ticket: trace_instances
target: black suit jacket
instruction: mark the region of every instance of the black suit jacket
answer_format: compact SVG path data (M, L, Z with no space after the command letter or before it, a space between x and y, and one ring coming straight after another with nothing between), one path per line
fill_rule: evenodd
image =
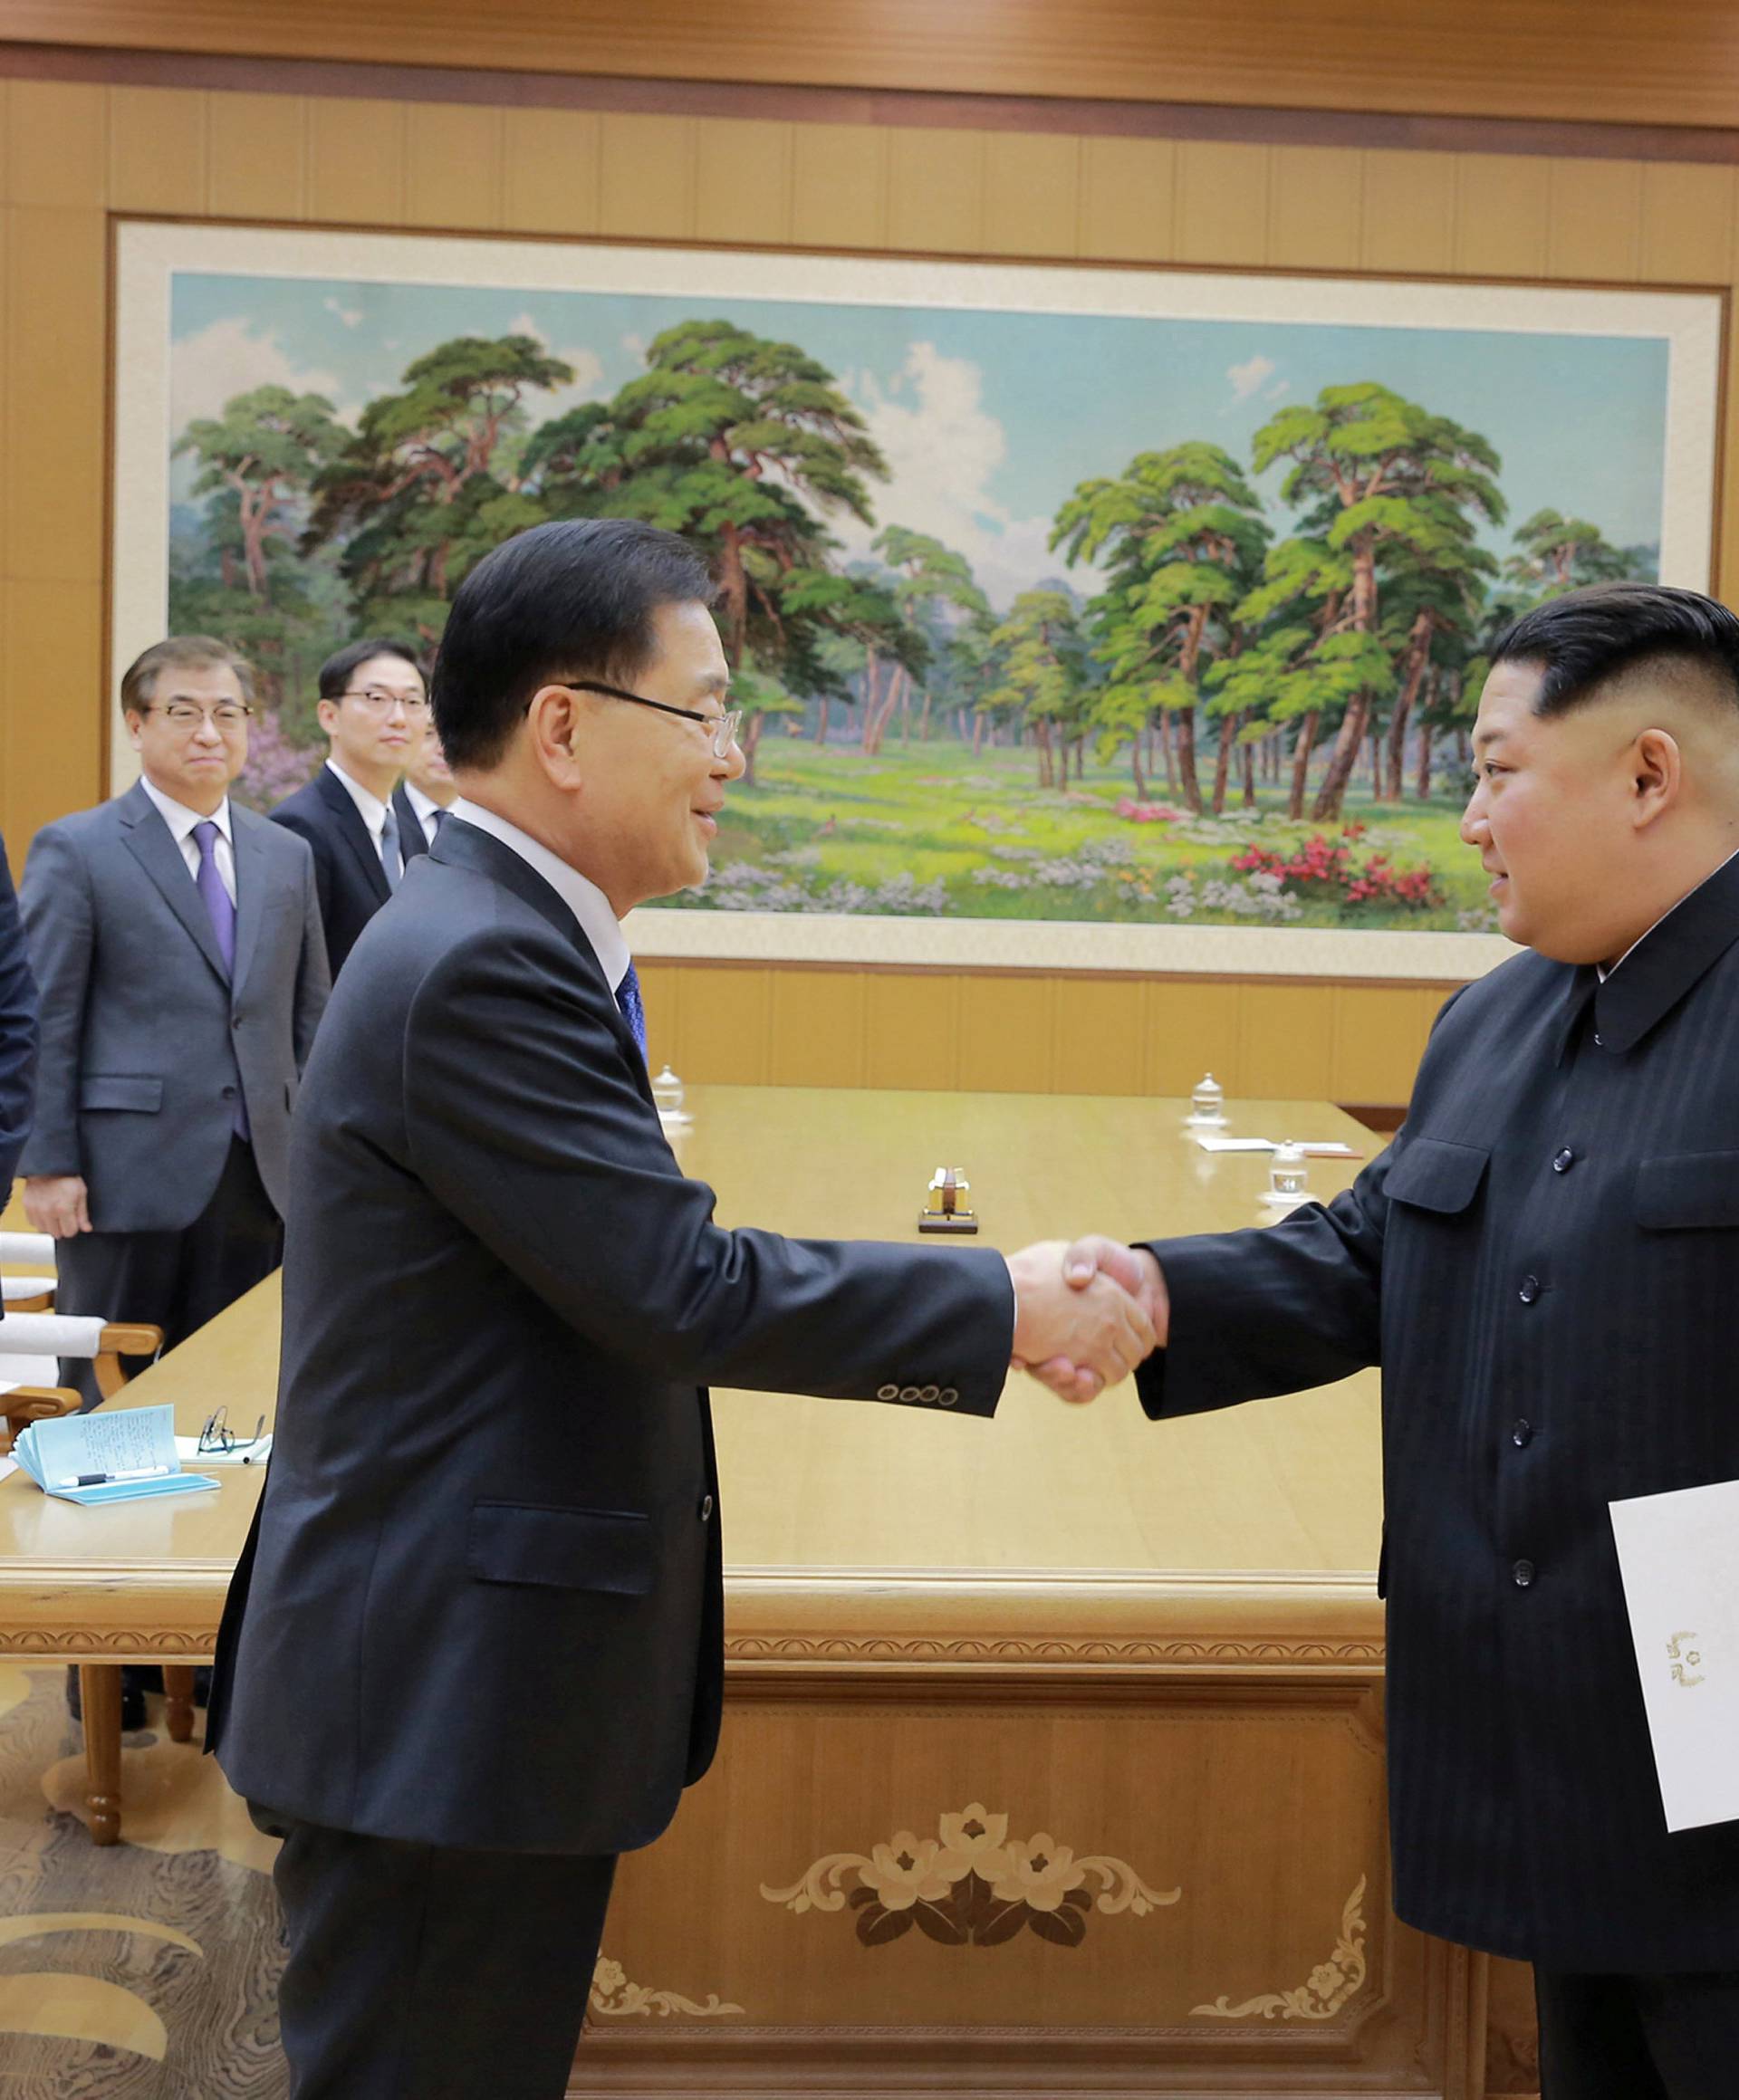
M1348 1194L1261 1232L1156 1242L1173 1297L1170 1347L1139 1375L1143 1404L1157 1417L1316 1386L1374 1363L1383 1368L1389 1780L1396 1909L1410 1924L1558 1970L1654 1971L1739 1968L1739 1825L1668 1836L1658 1794L1608 1509L1608 1501L1739 1477L1739 1419L1731 1327L1739 1276L1739 860L1687 897L1609 976L1522 955L1455 997L1434 1031L1404 1129Z
M390 801L398 819L402 858L407 866L414 856L428 850L428 841L421 822L401 781L394 788Z
M389 1837L506 1850L610 1853L654 1839L713 1755L722 1685L722 1580L708 1381L992 1414L1004 1384L1014 1312L1005 1263L992 1251L801 1242L715 1224L712 1192L683 1176L661 1132L642 1059L579 925L551 887L505 845L454 820L362 940L358 968L341 978L317 1040L295 1119L286 1234L283 1369L276 1438L260 1515L225 1614L207 1733L232 1783L248 1798L301 1820Z
M312 850L318 895L331 973L334 980L364 926L392 892L363 818L343 784L324 762L312 779L271 811L272 819L304 838Z
M4 1204L31 1126L38 1049L37 995L4 844L0 839L0 1207Z

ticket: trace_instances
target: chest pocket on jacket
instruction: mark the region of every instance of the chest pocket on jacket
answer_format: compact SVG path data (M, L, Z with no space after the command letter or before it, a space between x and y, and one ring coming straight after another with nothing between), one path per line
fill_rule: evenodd
M1386 1179L1383 1191L1388 1198L1419 1210L1443 1214L1463 1213L1473 1203L1484 1177L1490 1156L1486 1150L1445 1140L1421 1136L1408 1140Z
M1638 1170L1636 1213L1638 1223L1646 1230L1662 1230L1739 1227L1739 1153L1725 1152L1661 1156L1642 1161Z

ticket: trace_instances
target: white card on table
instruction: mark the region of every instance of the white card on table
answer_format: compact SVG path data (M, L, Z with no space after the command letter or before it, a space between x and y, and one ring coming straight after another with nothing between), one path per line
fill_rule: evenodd
M1739 1819L1739 1480L1688 1490L1612 1501L1609 1506L1667 1828L1676 1831Z

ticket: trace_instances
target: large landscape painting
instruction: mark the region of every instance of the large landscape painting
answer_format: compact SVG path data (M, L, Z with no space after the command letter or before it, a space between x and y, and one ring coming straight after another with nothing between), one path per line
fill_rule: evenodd
M713 557L748 768L725 812L711 884L670 910L721 921L700 939L710 953L812 953L825 928L844 954L899 954L902 925L946 921L956 960L1023 928L1034 960L1166 959L1165 928L1484 935L1493 925L1477 864L1456 836L1469 779L1468 732L1493 637L1521 609L1579 583L1629 576L1707 586L1720 314L1711 297L936 264L171 227L122 229L117 470L130 489L151 483L163 532L116 547L117 657L170 627L233 638L257 664L265 706L242 790L266 808L318 762L313 673L323 655L357 633L399 634L433 650L454 589L491 546L540 520L615 513L691 535ZM1145 941L1094 945L1103 928L1150 929Z

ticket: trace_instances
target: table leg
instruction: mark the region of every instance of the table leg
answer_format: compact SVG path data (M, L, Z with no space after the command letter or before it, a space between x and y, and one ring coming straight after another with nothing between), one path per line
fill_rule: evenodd
M120 1836L121 1670L118 1664L83 1663L80 1664L81 1696L87 1771L87 1801L92 1841L99 1846L115 1845Z
M194 1697L195 1668L190 1664L172 1664L165 1663L162 1667L166 1696L166 1718L168 1733L174 1742L186 1742L191 1740L194 1722Z

